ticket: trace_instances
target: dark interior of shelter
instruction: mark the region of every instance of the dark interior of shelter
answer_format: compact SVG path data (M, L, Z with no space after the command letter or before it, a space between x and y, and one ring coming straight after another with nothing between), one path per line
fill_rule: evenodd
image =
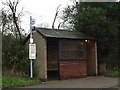
M47 71L47 76L48 74L47 78L48 76L48 80L59 80L59 74L58 70L54 70L50 71Z
M56 80L57 79L58 81L59 77L59 73L58 69L59 71L58 66L58 42L56 38L52 39L54 38L48 38L47 41L47 53L48 51L47 56L47 74L48 80Z

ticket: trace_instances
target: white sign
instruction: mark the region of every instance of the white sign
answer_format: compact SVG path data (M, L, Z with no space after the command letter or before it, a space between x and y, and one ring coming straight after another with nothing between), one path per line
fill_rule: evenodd
M29 59L36 59L36 44L29 44Z
M33 43L33 38L30 38L30 43Z

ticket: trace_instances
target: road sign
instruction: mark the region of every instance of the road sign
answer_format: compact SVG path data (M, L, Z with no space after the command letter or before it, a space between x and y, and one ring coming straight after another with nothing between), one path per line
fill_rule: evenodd
M32 25L35 24L35 19L32 19L31 22Z
M32 32L35 32L36 29L34 25L32 28Z
M36 44L29 44L29 59L36 59Z

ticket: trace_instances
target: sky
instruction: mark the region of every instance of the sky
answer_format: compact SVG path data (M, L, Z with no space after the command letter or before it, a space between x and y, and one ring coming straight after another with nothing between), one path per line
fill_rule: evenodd
M23 8L24 14L24 16L22 18L21 26L24 30L25 28L26 33L30 32L29 31L30 25L30 17L31 15L34 20L35 18L35 22L36 21L34 26L39 27L44 27L51 28L52 26L52 25L55 15L57 7L60 5L59 10L59 11L58 15L60 16L63 9L64 8L68 6L66 5L71 5L73 4L72 0L21 0L20 3L19 2L17 9L19 13L22 9L23 7L24 9ZM55 27L56 29L60 21L57 18L56 20ZM0 6L5 7L3 6L2 6L1 2L0 5ZM4 1L6 0L2 0L0 1Z
M72 4L73 3L69 0L21 0L20 4L18 8L20 8L24 7L24 11L26 11L30 13L26 13L26 14L23 18L22 20L23 22L22 26L28 30L29 27L25 27L25 26L29 26L29 19L31 15L34 20L35 18L36 24L35 22L35 26L39 27L38 26L51 28L52 27L52 23L56 12L57 7L60 5L61 5L59 8L60 11L58 15L60 15L61 11L62 13L63 8L64 8L68 5ZM58 21L56 21L55 26L56 28L58 25Z
M24 16L22 18L21 27L26 30L24 31L27 33L29 32L30 24L30 16L32 16L33 20L34 18L36 22L35 25L37 27L44 27L51 28L52 26L53 21L55 16L56 10L59 5L62 5L59 7L59 11L58 16L62 16L62 10L69 5L73 5L73 0L21 0L20 3L19 2L17 9L19 13L22 9L24 6ZM57 28L58 24L62 21L57 18L55 24L55 28ZM0 8L4 7L4 5L3 7L0 1ZM1 1L7 1L5 0L0 0ZM80 0L75 0L78 1Z

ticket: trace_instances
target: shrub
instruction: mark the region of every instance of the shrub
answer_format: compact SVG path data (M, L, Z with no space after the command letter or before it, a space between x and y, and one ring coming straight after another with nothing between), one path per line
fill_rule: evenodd
M120 72L113 70L107 70L105 74L105 76L113 77L117 77L120 76Z
M8 72L8 70L12 72L20 72L28 74L29 72L29 62L28 58L27 51L26 47L20 43L18 39L17 39L13 36L10 34L6 35L4 35L2 36L3 40L2 53L2 59L3 73L5 73L6 69ZM23 40L25 39L24 37Z

